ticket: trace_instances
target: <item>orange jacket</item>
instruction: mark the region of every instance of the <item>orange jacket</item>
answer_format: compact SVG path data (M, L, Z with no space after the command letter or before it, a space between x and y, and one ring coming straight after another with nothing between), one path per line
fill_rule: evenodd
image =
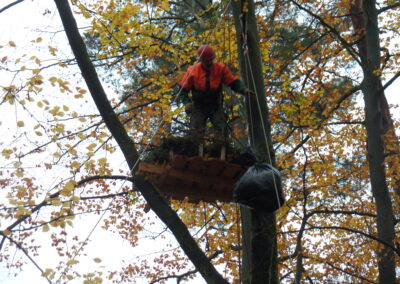
M196 65L189 67L186 73L180 83L184 90L189 91L211 92L210 93L218 92L222 89L222 85L228 86L238 78L234 77L228 67L224 64L214 62L210 70L208 71L202 68L201 62L196 64Z

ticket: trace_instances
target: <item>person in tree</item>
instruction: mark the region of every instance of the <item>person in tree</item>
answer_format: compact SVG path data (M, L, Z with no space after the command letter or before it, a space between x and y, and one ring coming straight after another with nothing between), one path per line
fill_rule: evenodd
M225 141L227 133L226 121L225 114L223 110L223 102L222 89L224 85L236 92L245 95L253 94L239 78L235 77L226 65L215 61L215 51L208 45L202 45L197 50L199 62L193 66L189 67L179 84L182 89L180 95L181 101L185 106L185 111L190 117L190 127L192 135L198 138L203 137L207 120L210 119L219 137L220 141ZM189 96L190 91L192 96Z

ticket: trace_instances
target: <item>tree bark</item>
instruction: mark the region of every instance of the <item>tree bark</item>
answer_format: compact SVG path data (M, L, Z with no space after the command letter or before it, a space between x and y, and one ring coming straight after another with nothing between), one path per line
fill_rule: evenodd
M253 149L262 160L271 164L275 164L275 161L270 130L270 126L268 120L268 109L265 97L265 91L261 61L261 56L259 46L259 39L255 14L254 1L232 1L232 8L234 17L237 36L240 68L242 77L247 85L256 95L246 99L246 104L248 117L249 137L250 143ZM276 225L275 213L264 213L246 208L242 208L243 236L243 246L244 250L243 255L243 283L256 284L269 284L278 283L277 252ZM245 4L247 8L247 13L242 9ZM242 47L249 48L243 51Z
M133 172L139 158L139 155L133 142L128 135L122 124L113 110L99 79L96 71L89 57L86 47L78 30L77 25L67 0L55 0L56 5L62 21L68 40L83 76L94 101L105 123L115 139L124 155L131 171ZM190 234L187 228L176 213L165 201L150 183L141 176L134 176L134 183L157 216L164 222L174 235L183 250L206 281L214 284L228 283L218 272Z
M376 71L380 71L380 49L379 40L378 17L375 0L364 0L362 8L365 24L365 46L360 47L360 53L366 53L361 55L363 72L364 73L363 90L365 105L365 109L367 136L367 146L370 176L372 193L375 199L377 211L377 222L378 238L393 246L395 234L394 231L394 218L391 200L387 185L384 165L385 159L385 154L383 137L384 133L384 120L382 112L382 102L383 92L382 83ZM394 252L392 248L380 245L378 249L379 282L384 284L395 283L396 280Z
M400 143L396 133L393 120L390 113L389 106L384 91L383 86L381 80L380 82L381 94L379 98L380 100L380 105L382 113L383 121L383 128L387 141L384 141L385 152L386 156L395 155L398 161L400 154ZM362 64L366 64L367 60L367 47L365 38L365 34L366 24L365 19L363 15L362 4L362 0L355 0L350 7L350 13L354 31L357 37L357 45L360 59ZM400 196L400 179L396 174L393 177L393 189L396 194ZM389 158L388 165L389 168L396 167Z

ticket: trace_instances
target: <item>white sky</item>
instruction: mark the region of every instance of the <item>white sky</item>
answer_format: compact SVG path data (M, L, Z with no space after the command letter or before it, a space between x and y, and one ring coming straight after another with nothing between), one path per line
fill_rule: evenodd
M0 45L5 45L12 39L19 47L24 46L30 47L25 51L29 54L31 46L29 41L37 36L32 31L33 28L36 34L45 38L49 35L48 31L59 31L60 24L59 17L56 11L54 2L51 0L43 0L37 1L28 0L0 14ZM122 261L132 259L131 257L144 252L139 252L114 234L98 230L93 235L96 241L87 246L86 251L88 256L86 261L82 258L82 272L90 272L92 268L104 266L105 267L119 266L123 265ZM23 272L16 279L11 275L16 271L10 271L5 267L5 263L0 263L0 284L12 283L16 284L23 283L47 283L36 268L29 263L23 268ZM400 103L400 82L399 80L386 91L389 103ZM96 223L99 217L95 216L88 220L86 218L83 226L78 226L82 231L82 235L86 236L93 227L86 225ZM45 255L41 255L35 258L39 264L44 268L48 267L47 264L51 265L52 262L51 253ZM147 244L152 247L146 253L159 251L161 247L153 242ZM1 8L14 1L0 0L0 8ZM96 257L100 258L104 261L98 265L91 260ZM4 49L0 49L0 60L4 56L13 56L8 54L4 54ZM15 258L23 257L20 252L16 252ZM61 39L64 35L61 33L54 38ZM0 84L2 77L6 74L0 74ZM195 283L204 283L203 279ZM52 13L46 13L47 8ZM69 48L67 44L65 48Z
M51 37L50 43L57 47L61 41L65 41L65 58L70 57L70 48L65 39L65 34L61 32L59 16L56 12L54 1L50 0L43 0L37 1L27 0L0 14L0 45L7 46L9 41L16 42L18 50L24 50L28 58L33 54L31 40L40 36L45 40ZM89 244L85 246L85 257L79 257L79 270L82 274L98 270L106 272L113 269L118 269L136 260L138 256L151 257L165 248L165 241L157 242L141 237L139 246L134 248L126 241L122 239L119 235L97 228L91 236ZM0 284L11 283L15 284L38 283L48 283L46 279L42 277L40 272L19 250L15 250L15 254L9 262L14 262L18 259L22 259L27 262L19 276L14 277L15 269L9 270L6 262L0 263ZM92 216L79 217L74 220L74 230L79 232L80 239L86 238L97 223L100 217L96 215ZM52 249L33 258L42 269L51 268L59 262L59 258ZM0 120L4 122L0 127L0 133L6 134L14 130L6 128L7 116L2 116ZM9 58L22 56L19 54L7 54L9 47L0 49L0 61L5 55ZM0 69L0 85L9 83L10 76ZM121 155L117 155L116 162L121 170L127 166ZM44 247L50 242L50 236L43 234L40 241ZM97 113L94 105L90 100L84 109L93 108L93 113ZM0 9L13 1L0 0ZM201 284L206 283L201 279L190 282ZM162 226L158 225L148 230L160 230ZM103 261L98 264L93 261L94 258L99 258ZM68 283L82 283L82 278ZM149 212L146 217L155 218L153 213ZM0 221L0 230L5 225ZM138 279L136 283L145 283ZM24 120L20 115L17 120ZM177 281L169 281L174 284ZM75 71L74 75L79 72Z

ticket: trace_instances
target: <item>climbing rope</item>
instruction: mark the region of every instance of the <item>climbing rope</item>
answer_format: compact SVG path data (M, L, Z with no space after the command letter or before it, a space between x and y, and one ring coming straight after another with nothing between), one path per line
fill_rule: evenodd
M249 72L246 72L247 78L247 82L251 82L254 87L255 97L257 105L257 108L262 128L264 141L266 146L268 158L272 164L272 156L270 150L266 128L262 114L261 107L256 86L254 75L249 54L248 43L248 36L247 25L246 27L241 20L241 27L243 32L242 35L243 45L242 45L244 60L245 58L245 64L246 70L249 70ZM280 201L279 196L276 179L274 174L272 175L273 179L274 187L279 207L283 206ZM249 113L250 125L255 125L252 119L253 117L252 113L253 111L251 107L250 98L248 103L249 109ZM252 141L254 141L254 134L250 130L252 137ZM247 16L247 12L245 15Z
M251 72L246 72L247 74L247 82L249 82L249 73L250 75L251 81L254 87L256 103L257 103L257 108L261 123L263 134L264 141L266 146L267 150L268 159L272 162L272 156L270 150L267 133L265 124L263 119L261 110L261 106L257 92L253 71L249 53L247 39L248 41L248 33L247 26L244 25L243 21L240 21L242 32L243 43L242 47L243 51L243 55L245 62L245 67ZM280 208L282 205L280 201L277 184L274 173L272 176L273 178L274 187L277 200ZM249 102L249 116L252 117L252 111L250 101ZM289 243L286 235L282 235L285 239L286 243ZM270 264L272 265L272 259L273 255L271 253L271 259ZM249 123L253 123L252 119ZM247 18L248 13L245 13ZM254 142L254 136L252 136L253 140ZM292 259L290 258L289 262ZM272 276L270 273L270 277ZM270 270L271 271L272 266Z

